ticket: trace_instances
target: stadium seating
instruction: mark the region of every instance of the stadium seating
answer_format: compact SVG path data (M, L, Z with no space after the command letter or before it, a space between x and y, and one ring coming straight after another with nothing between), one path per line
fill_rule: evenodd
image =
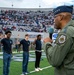
M31 10L33 11L26 11L18 10L20 11L14 10L2 10L4 9L0 10L0 26L2 26L2 30L4 31L9 30L15 31L19 31L34 32L48 32L48 29L49 27L54 25L54 19L52 11L47 10L49 11L39 11L41 10L37 11L39 10L35 11ZM74 20L74 13L72 17Z

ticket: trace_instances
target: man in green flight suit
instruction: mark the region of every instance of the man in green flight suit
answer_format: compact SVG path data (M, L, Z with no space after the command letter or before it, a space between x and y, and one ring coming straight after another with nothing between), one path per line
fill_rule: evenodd
M73 6L60 6L58 7L53 10L54 16L54 18L55 26L53 26L57 29L60 29L60 32L59 32L55 42L53 44L53 42L50 38L46 38L44 39L45 47L45 51L48 61L54 68L55 69L54 72L55 75L74 75L74 23L72 19L70 18L72 18Z

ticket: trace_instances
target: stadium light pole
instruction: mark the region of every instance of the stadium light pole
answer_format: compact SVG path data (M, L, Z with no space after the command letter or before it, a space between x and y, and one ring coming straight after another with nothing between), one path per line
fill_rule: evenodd
M40 12L41 5L39 3L39 10Z
M41 8L41 5L39 3L39 8Z
M13 8L13 1L11 7Z

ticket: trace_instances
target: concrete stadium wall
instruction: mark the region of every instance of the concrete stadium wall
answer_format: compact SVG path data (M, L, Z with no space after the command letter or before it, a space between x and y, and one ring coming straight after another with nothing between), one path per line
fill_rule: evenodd
M12 35L11 38L21 38L19 39L24 38L25 34L29 34L30 36L29 40L30 39L32 41L35 39L38 34L41 34L42 38L42 40L50 35L49 34L49 33L42 32L44 33L38 32L24 32L12 31Z
M40 11L38 10L43 11L52 11L54 9L52 8L10 8L4 7L0 7L0 10L10 10L23 11Z
M23 11L40 11L38 10L43 11L53 11L54 8L12 8L4 7L0 7L0 10L10 10ZM73 13L74 11L74 6L73 8Z

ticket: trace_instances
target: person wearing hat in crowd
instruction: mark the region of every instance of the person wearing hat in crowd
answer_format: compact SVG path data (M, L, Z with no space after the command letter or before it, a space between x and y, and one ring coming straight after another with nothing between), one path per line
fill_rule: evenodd
M3 75L9 75L9 71L10 63L12 55L12 45L13 43L11 39L10 38L12 33L10 32L12 31L6 31L5 33L6 37L1 40L1 44L3 45Z
M54 15L54 19L55 25L54 27L57 29L60 29L60 32L59 32L55 42L53 44L53 42L50 38L46 38L44 39L45 47L45 51L48 61L55 69L54 74L57 75L74 75L74 23L72 19L71 19L73 11L73 6L60 6L56 8L53 10Z

